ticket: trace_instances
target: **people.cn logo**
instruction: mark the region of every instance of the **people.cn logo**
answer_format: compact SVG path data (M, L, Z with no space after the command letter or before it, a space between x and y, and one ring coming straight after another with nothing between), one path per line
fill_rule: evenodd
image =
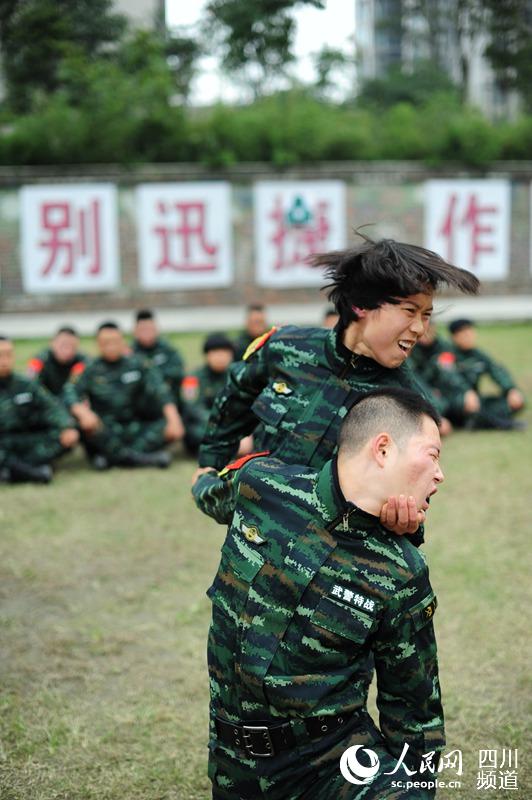
M343 776L348 782L358 785L365 785L370 783L376 775L379 769L380 764L378 756L372 749L365 748L361 745L356 745L348 748L342 755L340 761L340 770ZM362 750L369 760L369 766L365 766L359 762L357 754L359 750Z

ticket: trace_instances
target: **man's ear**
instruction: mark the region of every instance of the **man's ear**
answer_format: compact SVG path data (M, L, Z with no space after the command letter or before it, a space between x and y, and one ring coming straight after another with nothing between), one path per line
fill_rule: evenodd
M392 442L391 437L386 433L380 433L372 440L372 454L379 467L384 467L388 459Z

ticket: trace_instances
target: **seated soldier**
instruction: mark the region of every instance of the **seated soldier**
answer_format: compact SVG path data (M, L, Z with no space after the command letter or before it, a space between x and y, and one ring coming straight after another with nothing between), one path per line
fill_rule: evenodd
M80 374L85 368L88 358L85 354L79 351L79 338L73 327L63 326L58 331L52 340L50 347L43 350L28 362L27 372L30 377L35 378L51 392L57 396L61 396L64 385L70 378Z
M480 400L475 390L471 388L458 371L456 365L456 358L449 343L437 335L436 326L431 322L426 331L419 339L410 356L410 362L418 379L438 411L449 424L439 429L442 434L450 432L452 425L463 425L480 411Z
M98 329L96 340L100 356L91 362L80 377L65 386L65 395L72 413L79 422L83 443L95 469L105 469L115 465L135 467L145 466L168 467L171 461L171 455L163 447L181 437L181 426L176 407L159 372L146 366L138 356L125 354L125 341L117 325L112 322L105 322Z
M234 357L237 361L242 359L248 347L255 339L268 331L269 327L267 320L265 308L262 304L257 303L248 305L244 329L241 333L235 343L234 350Z
M215 333L208 336L204 342L203 349L205 356L205 364L187 376L183 379L181 395L181 405L185 428L185 445L190 455L196 455L203 436L215 397L225 384L228 368L234 357L234 346L230 339L223 333ZM239 450L239 455L250 451L251 437L246 437Z
M137 312L134 331L133 352L142 357L149 366L157 367L160 371L171 392L173 400L178 406L180 400L180 389L185 370L183 360L177 349L159 335L159 331L152 310L145 309Z
M404 389L381 388L359 399L347 414L340 429L338 454L318 471L304 465L287 465L263 453L237 461L221 472L199 472L192 492L199 508L221 522L230 522L217 575L208 593L213 605L208 650L211 694L209 764L214 800L336 800L342 798L373 800L418 800L434 796L434 772L445 740L432 615L437 607L424 558L407 536L396 536L380 524L379 513L391 496L408 495L423 512L444 477L439 464L440 442L437 413L422 397ZM339 769L340 757L349 747L373 750L371 766L357 786L346 782ZM367 698L374 657L380 730L367 713ZM389 776L401 759L409 770L420 771L420 788L398 788L405 771Z
M522 429L526 424L513 419L513 415L524 407L524 397L506 368L496 362L483 351L476 348L477 334L473 322L468 319L458 319L451 322L448 327L453 343L451 350L456 359L456 369L468 387L476 392L480 399L480 411L467 426L473 428L496 428L505 430ZM487 375L501 391L498 395L488 395L480 391L480 382Z
M0 337L0 482L28 481L48 484L53 476L51 462L77 444L79 437L74 421L59 401L48 390L31 379L14 372L14 344L6 337Z

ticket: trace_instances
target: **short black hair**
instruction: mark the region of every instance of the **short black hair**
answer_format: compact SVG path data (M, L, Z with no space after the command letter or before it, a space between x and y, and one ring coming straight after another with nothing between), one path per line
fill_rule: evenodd
M323 316L325 320L329 317L334 316L338 316L338 312L335 307L331 306L330 306L326 308L326 309Z
M117 330L120 331L120 327L119 326L116 322L112 321L104 321L98 326L97 330L97 334L99 334L102 330L107 329Z
M258 303L252 303L247 306L247 311L248 313L255 312L264 312L266 307L262 304Z
M154 314L152 310L148 309L142 309L137 311L136 316L136 321L138 322L144 320L154 320Z
M480 284L478 279L470 272L450 264L436 253L419 246L386 239L374 241L364 234L357 232L364 240L361 245L349 249L318 254L310 257L308 262L315 267L326 267L325 277L329 282L323 287L329 290L327 295L339 314L343 327L358 319L356 308L373 310L385 303L399 304L400 299L414 294L437 290L442 285L451 285L465 293L476 294Z
M61 334L68 334L73 336L78 337L78 333L77 332L73 327L69 326L61 326L57 331L55 335L56 336L60 335Z
M418 393L404 388L388 387L375 390L358 398L351 407L340 428L338 439L339 453L357 453L372 436L382 431L388 431L396 443L400 445L410 438L421 427L423 416L429 416L438 426L441 420L440 416L431 403Z
M10 342L12 341L11 338L5 335L0 335L0 341L6 341Z
M226 334L217 332L209 335L204 342L203 347L203 351L205 354L213 350L228 350L235 354L235 345Z
M474 327L474 323L471 319L461 318L451 321L448 326L448 329L451 335L457 333L462 330L466 328Z

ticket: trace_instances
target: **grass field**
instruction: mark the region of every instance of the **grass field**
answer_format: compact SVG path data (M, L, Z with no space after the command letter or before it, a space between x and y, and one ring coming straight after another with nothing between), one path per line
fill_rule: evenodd
M206 777L207 685L205 643L210 611L205 591L215 570L224 530L194 510L188 490L193 463L179 455L169 471L135 471L89 472L80 451L60 462L53 485L0 488L0 799L11 800L208 800L210 787ZM436 620L449 749L461 748L465 762L461 790L442 790L438 798L532 797L530 721L531 717L530 638L530 571L532 428L523 433L457 433L445 442L443 460L447 480L430 511L426 548L439 604ZM527 394L532 399L532 325L481 327L479 343L508 365ZM506 748L519 748L517 790L477 790L478 752ZM199 358L199 336L174 336L192 366ZM23 341L17 345L20 364L43 343Z

